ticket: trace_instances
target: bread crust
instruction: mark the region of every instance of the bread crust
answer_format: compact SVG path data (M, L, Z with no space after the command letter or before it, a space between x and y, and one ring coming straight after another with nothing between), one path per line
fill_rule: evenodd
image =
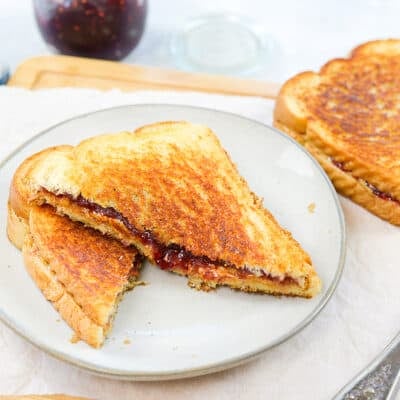
M333 59L323 66L317 75L319 80L318 85L308 85L307 78L309 73L297 75L284 84L277 100L274 115L274 125L290 135L307 148L320 162L328 173L338 191L378 216L394 224L399 225L397 201L385 200L374 194L379 191L387 198L400 199L400 166L398 162L400 151L400 132L396 116L399 111L392 105L400 84L397 72L400 66L400 40L384 40L366 43L354 49L349 59ZM326 160L341 165L342 171Z
M139 273L135 259L137 252L133 247L125 247L114 239L104 236L100 233L54 213L54 209L48 207L32 207L30 215L30 231L42 258L49 264L52 271L56 274L57 278L85 311L89 318L103 327L107 324L118 297L137 277Z
M29 222L29 232L26 236L23 251L26 267L46 298L51 302L63 318L76 333L78 338L97 348L102 344L111 326L114 315L124 292L132 288L139 274L140 262L136 257L138 252L133 247L125 247L112 238L104 238L101 233L94 231L57 214L49 206L31 207Z
M92 321L90 319L77 304L71 295L66 291L64 286L58 281L55 275L50 269L48 265L42 259L31 235L26 235L23 250L23 254L25 265L32 278L42 292L46 299L50 301L63 319L75 332L80 338L93 347L98 348L101 346L105 338L105 333L103 328Z
M301 141L302 135L306 132L308 113L301 95L306 91L310 91L312 93L313 88L319 84L319 77L315 72L307 71L298 74L283 84L277 97L274 109L274 122L280 123L295 132L299 133L298 139Z
M45 149L29 157L23 161L17 169L14 174L10 185L8 205L7 227L6 229L9 240L20 250L22 250L25 235L26 235L29 229L29 214L31 205L30 202L32 195L30 184L31 174L37 162L52 153L57 152L62 152L73 147L66 145L61 146L56 146Z
M320 164L327 174L335 187L340 194L347 197L367 210L379 217L395 225L400 225L400 204L385 200L373 194L373 193L362 180L354 178L351 174L344 172L333 164L331 159L317 148L313 147L311 143L307 142L305 146ZM275 126L282 131L288 134L297 140L298 133L290 130L286 126L276 123Z
M351 57L355 57L375 55L380 55L378 54L386 55L390 54L395 55L400 55L400 39L386 39L384 40L377 40L369 41L358 46L353 49L351 53Z
M153 244L139 239L127 227L124 219L139 232L150 232L164 246L177 245L189 252L195 257L207 257L214 262L221 261L242 270L248 266L262 269L273 277L283 279L288 276L303 282L305 278L315 273L309 256L292 237L288 231L282 229L270 213L263 207L262 202L249 188L213 133L207 128L185 122L164 122L143 127L132 133L126 132L87 139L61 157L47 158L33 172L38 202L51 204L59 212L96 229L113 236L127 244L133 244L147 257L155 261ZM103 210L104 215L90 210L77 203L78 198ZM320 289L319 279L309 279L315 285L314 294ZM108 215L116 210L121 216L117 218ZM305 290L300 284L298 291Z
M57 214L49 206L38 207L31 203L32 193L30 183L32 171L37 163L44 158L65 152L71 146L59 146L47 149L28 158L18 168L11 183L8 207L7 232L9 239L17 248L22 249L26 268L47 300L51 302L62 317L76 333L78 338L97 348L101 346L111 326L113 317L123 293L133 287L134 283L138 276L141 262L136 249L124 246L120 243Z
M25 236L29 232L29 228L28 223L26 219L17 215L13 208L11 206L8 202L7 225L7 235L10 241L17 249L22 250L23 245Z
M29 211L31 207L29 203L30 191L26 181L29 177L30 172L35 164L40 158L53 151L56 148L50 148L45 150L30 157L22 163L15 173L10 187L10 191L8 207L7 232L10 241L20 250L22 250L25 265L27 270L47 300L51 302L61 316L74 331L78 333L79 337L95 348L100 347L103 342L105 337L103 328L92 322L84 313L74 300L72 296L66 292L62 284L59 283L54 273L52 273L49 267L40 256L29 229Z
M39 161L42 160L51 154L54 154L59 152L63 152L72 148L72 146L64 145L60 146L56 146L45 149L29 157L19 166L15 172L10 186L9 197L9 205L17 216L26 220L28 220L29 216L30 202L32 194L30 183L31 175L33 170Z

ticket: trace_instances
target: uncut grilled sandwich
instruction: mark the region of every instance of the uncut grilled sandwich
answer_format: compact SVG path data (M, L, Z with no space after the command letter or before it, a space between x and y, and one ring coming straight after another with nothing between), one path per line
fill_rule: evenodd
M400 104L399 96L400 88L400 40L380 40L366 43L353 50L348 59L335 59L327 63L318 73L310 72L303 72L288 80L282 87L278 96L274 113L274 125L291 136L306 147L326 171L338 191L379 217L396 225L400 225Z
M250 292L311 297L319 292L321 284L308 255L290 233L281 227L270 213L263 207L262 202L249 188L212 131L206 127L185 122L162 122L140 128L133 132L102 135L85 140L75 147L66 147L41 159L31 173L30 190L34 203L51 205L58 213L115 238L126 245L133 245L154 264L161 268L187 277L189 285L198 289L209 290L221 285Z
M10 240L22 251L27 270L47 300L51 302L61 316L75 332L75 338L83 340L90 345L96 348L101 346L111 328L118 304L125 292L136 285L141 265L141 257L135 248L125 246L116 240L56 213L54 208L48 205L39 206L30 204L29 184L31 177L31 172L37 162L51 154L65 150L68 146L48 149L24 161L15 173L10 190L7 230Z

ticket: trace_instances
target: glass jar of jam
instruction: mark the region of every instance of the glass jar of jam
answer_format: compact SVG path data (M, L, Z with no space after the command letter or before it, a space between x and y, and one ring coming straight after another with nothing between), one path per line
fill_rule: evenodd
M147 0L33 0L36 19L41 33L46 42L63 54L117 60L124 58L138 44L144 29L147 11Z

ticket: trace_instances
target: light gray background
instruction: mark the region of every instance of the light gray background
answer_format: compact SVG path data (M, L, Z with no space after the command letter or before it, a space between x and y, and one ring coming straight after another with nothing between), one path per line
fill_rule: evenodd
M277 44L277 49L263 69L254 75L260 78L281 82L301 70L319 68L328 58L344 56L353 47L366 40L400 36L399 16L400 12L400 1L394 0L304 0L300 1L290 0L269 1L256 0L149 0L149 9L147 29L139 46L125 61L131 63L165 66L174 66L169 54L168 45L170 36L175 30L180 28L188 18L204 14L224 11L243 14L253 18L267 31ZM0 59L14 68L24 59L41 54L49 54L50 50L45 45L37 29L32 10L32 0L0 0L0 40L1 48Z

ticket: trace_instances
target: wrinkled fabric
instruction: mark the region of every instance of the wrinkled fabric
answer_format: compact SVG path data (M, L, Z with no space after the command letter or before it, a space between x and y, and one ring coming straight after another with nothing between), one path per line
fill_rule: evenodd
M381 220L346 199L341 198L347 226L347 256L344 273L337 289L328 305L312 323L290 340L265 353L257 360L227 371L202 377L168 382L120 382L96 376L53 358L24 340L0 322L0 394L49 393L67 393L101 400L128 399L150 400L155 399L193 400L216 399L268 399L291 400L329 399L382 349L395 334L400 324L400 229ZM70 117L95 110L124 104L159 103L193 105L223 110L239 114L268 124L272 123L273 101L259 98L213 95L187 92L146 92L124 93L118 91L104 92L81 89L51 89L32 92L21 89L0 87L0 155L1 159L31 136ZM5 221L0 221L1 231L5 234Z

